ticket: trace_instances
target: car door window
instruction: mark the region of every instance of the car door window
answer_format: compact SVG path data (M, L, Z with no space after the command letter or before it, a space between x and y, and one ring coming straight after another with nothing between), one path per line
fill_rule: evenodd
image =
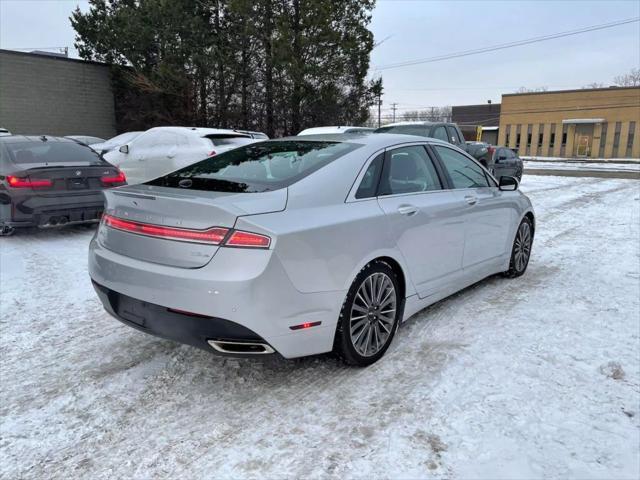
M432 134L432 138L434 138L450 143L447 133L444 126L439 126L434 128Z
M450 139L449 143L451 143L455 145L459 145L462 143L461 139L460 139L457 131L455 128L451 126L447 126L446 128L449 134Z
M384 159L384 154L380 154L371 162L364 175L356 193L355 198L358 199L374 197L376 196L376 191L378 186L378 182L382 168Z
M453 184L453 188L457 189L486 187L491 186L481 167L464 155L450 148L442 146L434 145L433 147L438 154Z
M423 146L409 146L395 149L389 152L382 173L380 195L386 195L403 194L438 190L442 188L440 180L432 162Z

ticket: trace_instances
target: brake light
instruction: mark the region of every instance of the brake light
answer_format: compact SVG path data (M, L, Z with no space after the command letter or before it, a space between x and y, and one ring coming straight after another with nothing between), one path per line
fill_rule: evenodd
M491 157L492 157L495 151L495 148L491 146L488 147L488 152Z
M251 248L268 248L270 245L270 238L267 236L249 232L235 230L225 243L224 246Z
M214 150L210 152L208 156L208 157L212 157L216 155L218 153Z
M214 227L204 230L199 230L162 226L122 219L105 213L102 217L103 223L112 228L126 232L170 240L200 243L240 248L269 248L271 240L269 236L244 231L234 230L223 227Z
M171 240L174 240L219 245L228 233L229 229L221 227L215 227L205 230L196 230L161 226L122 219L107 214L103 214L103 220L104 224L112 228L132 233Z
M18 177L10 175L6 177L9 185L13 188L33 188L52 187L52 181L47 179L31 179L23 177Z
M122 183L122 184L126 183L126 177L124 173L124 172L119 169L118 170L116 176L105 176L101 177L101 181L105 186L116 184Z

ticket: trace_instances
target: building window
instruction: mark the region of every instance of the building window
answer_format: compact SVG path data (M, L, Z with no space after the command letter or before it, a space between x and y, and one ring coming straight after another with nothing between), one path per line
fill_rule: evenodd
M621 122L616 122L613 140L613 148L612 157L615 158L618 156L618 151L620 140L620 138Z
M567 134L568 126L567 124L563 124L562 136L561 141L561 147L560 156L563 157L565 156L565 151L567 140Z
M505 142L505 146L509 146L510 137L510 133L511 125L507 125L506 128Z
M636 121L631 121L633 122L630 122L628 138L627 143L627 145L625 157L631 157L632 155L632 148L634 140Z
M538 148L541 148L543 145L543 140L544 124L539 124L538 144Z
M521 134L519 133L517 133L516 136L516 143L515 147L518 148L520 147Z
M607 128L608 124L607 123L603 123L601 127L600 145L599 150L599 157L604 159L604 155L606 143Z
M548 154L550 157L553 156L553 152L555 144L555 136L556 124L554 123L552 124L551 125L550 134L549 147Z

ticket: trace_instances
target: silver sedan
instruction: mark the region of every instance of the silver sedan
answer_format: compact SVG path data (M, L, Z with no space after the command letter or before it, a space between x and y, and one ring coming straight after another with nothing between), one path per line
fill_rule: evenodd
M330 135L287 138L251 144L205 160L143 184L105 191L106 206L101 225L90 245L89 270L94 286L107 311L120 321L141 331L226 355L259 355L279 353L285 359L334 351L350 364L365 366L384 356L401 322L427 306L495 273L515 278L526 271L536 224L530 200L518 190L518 182L509 176L497 180L470 156L449 144L432 139L401 135L381 134L368 136Z

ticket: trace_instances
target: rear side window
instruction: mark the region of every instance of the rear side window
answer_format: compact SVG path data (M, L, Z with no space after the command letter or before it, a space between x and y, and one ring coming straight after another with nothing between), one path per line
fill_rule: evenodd
M448 174L452 182L455 189L486 187L490 186L482 168L473 161L464 155L450 148L434 145L433 147L439 155L444 167Z
M384 159L384 155L383 153L379 155L372 161L367 169L355 196L356 199L375 197L381 171L383 166Z
M289 140L253 143L209 158L146 183L159 186L197 190L229 192L262 192L287 187L337 159L361 147L361 145L343 142Z
M409 146L395 149L390 151L382 173L381 184L381 195L406 194L410 193L423 192L442 189L441 184L435 168L424 147L420 146Z
M447 133L444 126L438 126L433 129L431 136L434 138L450 143Z
M63 141L48 140L50 141L37 141L9 142L5 143L6 150L11 160L16 164L21 165L34 163L63 165L73 163L103 163L98 154L90 148L70 140L62 142Z
M460 137L458 133L457 129L452 126L448 126L445 128L447 128L450 138L450 143L452 143L456 145L459 145L463 143L463 141Z

